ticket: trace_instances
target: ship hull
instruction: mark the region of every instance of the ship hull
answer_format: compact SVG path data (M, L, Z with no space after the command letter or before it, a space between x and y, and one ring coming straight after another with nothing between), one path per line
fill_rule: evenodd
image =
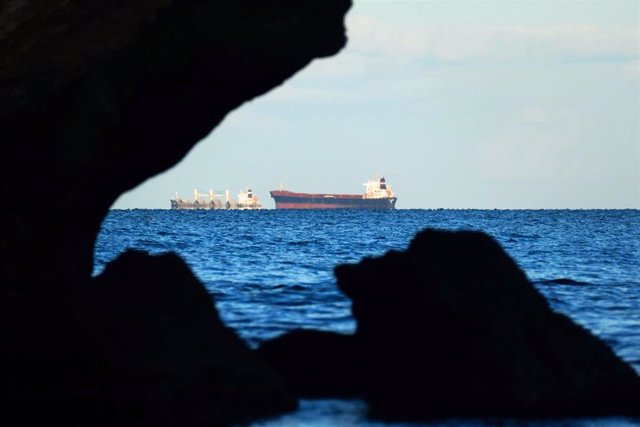
M365 198L361 195L320 194L315 194L297 193L286 191L271 191L271 196L274 200L276 205L276 209L357 209L380 210L394 210L397 198L393 197L383 198Z

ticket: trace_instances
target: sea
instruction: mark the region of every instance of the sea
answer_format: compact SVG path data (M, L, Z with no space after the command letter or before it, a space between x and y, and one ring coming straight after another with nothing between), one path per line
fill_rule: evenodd
M390 211L338 210L136 210L111 210L103 222L95 245L94 275L100 274L107 264L129 247L155 254L175 252L185 260L209 291L223 319L253 349L262 342L297 328L305 328L350 333L356 328L349 299L338 290L332 268L339 264L356 262L364 257L379 256L392 249L404 250L417 232L427 228L450 230L481 230L494 237L525 272L534 285L548 300L553 309L567 315L602 339L640 374L640 210L420 210L402 209ZM250 427L301 426L347 426L370 427L525 425L537 426L639 426L640 420L619 417L537 421L515 420L446 420L429 423L383 422L369 419L366 404L360 400L328 399L303 399L297 411L270 419L254 421Z

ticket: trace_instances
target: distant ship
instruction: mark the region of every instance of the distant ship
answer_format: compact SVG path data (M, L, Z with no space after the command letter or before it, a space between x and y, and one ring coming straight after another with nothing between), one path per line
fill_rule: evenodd
M270 191L270 194L276 204L276 209L359 209L382 210L391 210L395 209L395 204L397 200L390 186L386 183L385 178L380 178L376 178L365 183L366 189L364 194L353 195L349 194L320 194L300 193L289 191L283 189Z
M229 190L226 190L224 195L215 193L211 188L208 194L199 193L197 189L194 189L194 195L193 199L184 199L179 197L177 192L174 199L170 199L171 209L238 209L242 210L261 209L262 207L260 200L251 189L239 193L236 200L230 198Z

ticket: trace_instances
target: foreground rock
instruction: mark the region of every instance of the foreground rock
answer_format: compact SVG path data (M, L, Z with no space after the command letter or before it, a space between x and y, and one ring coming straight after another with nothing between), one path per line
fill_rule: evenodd
M232 110L277 86L316 58L336 54L346 43L344 16L350 5L350 0L320 2L316 0L255 2L250 0L198 0L192 1L158 0L133 1L69 0L50 2L35 0L5 0L0 7L0 134L3 139L0 162L4 222L12 226L2 228L3 289L17 284L22 292L32 287L60 286L81 286L92 274L94 241L109 208L120 195L176 164Z
M585 416L640 414L640 379L630 366L617 357L605 343L563 315L553 312L544 298L530 283L525 275L493 239L480 232L449 232L426 230L416 236L406 252L392 251L381 257L365 259L354 265L340 265L335 271L339 287L351 300L357 328L352 344L336 346L323 352L344 355L343 371L360 371L355 376L362 379L361 391L374 413L380 417L419 419L438 417L476 417L489 416L512 417ZM290 352L288 358L294 360L300 353L300 337L293 335L264 345L268 354ZM288 383L293 372L297 383L303 382L304 370L278 367ZM316 372L325 368L311 366L306 370L311 382L315 380Z
M282 382L276 374L258 360L236 334L222 323L209 295L184 262L175 255L149 256L143 253L128 252L109 265L103 274L96 279L96 292L88 318L92 319L110 371L119 374L113 387L128 394L118 393L118 397L129 397L131 401L123 400L122 405L126 407L143 402L142 411L139 415L144 420L162 421L170 425L200 424L250 418L296 408L296 401L285 392Z
M0 3L0 133L2 140L0 160L4 224L0 232L1 251L0 282L0 398L19 414L48 416L47 423L58 422L76 402L76 415L117 413L119 409L104 406L104 397L112 391L97 391L101 372L111 365L117 371L135 361L153 361L147 346L134 346L137 329L103 321L103 330L89 324L86 294L91 293L94 243L103 219L118 196L175 165L233 109L279 85L316 58L336 54L345 44L344 16L350 5L350 0L320 2L316 0L255 2L250 0L155 0L133 1L73 0L6 0ZM159 312L176 310L176 324L191 324L189 313L163 299L163 311L141 299L154 295L134 288L145 284L127 281L128 292L138 296L136 316L126 313L126 322L134 321L155 340L176 343L179 337L159 321ZM204 388L189 375L191 360L204 357L198 348L190 347L163 354L160 371L180 376L166 391L167 401L189 395ZM111 299L107 290L96 308L104 317L120 315L115 308L126 301ZM133 369L127 378L132 390L147 390L146 376ZM120 341L132 344L126 363L115 362ZM226 354L225 346L234 340L222 340L209 352L214 361L217 353ZM172 386L177 384L186 387L179 394ZM176 283L164 281L170 293ZM215 375L226 376L221 369Z
M236 335L221 322L210 296L181 259L174 255L150 256L145 253L129 251L108 265L104 273L97 278L83 305L87 347L83 353L86 358L93 358L93 362L80 365L75 378L60 378L13 400L20 404L20 419L47 424L49 420L64 420L66 425L157 425L178 426L222 425L294 409L298 403L285 390L279 377L258 359ZM26 406L25 402L34 404L36 411Z
M363 381L359 364L361 358L353 336L324 331L304 330L298 330L264 342L257 351L257 355L281 374L288 390L298 396L318 398L323 397L353 397L361 395Z

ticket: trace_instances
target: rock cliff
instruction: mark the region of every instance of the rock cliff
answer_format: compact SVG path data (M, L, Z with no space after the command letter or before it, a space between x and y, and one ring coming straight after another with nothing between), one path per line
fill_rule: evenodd
M173 166L232 110L278 85L315 58L336 54L346 42L343 20L351 1L279 0L269 2L198 0L62 0L58 1L6 0L0 4L0 127L3 142L0 160L4 222L1 232L2 256L0 294L2 396L16 411L51 421L68 416L86 422L103 418L95 414L112 414L114 420L157 421L161 402L186 402L196 389L211 397L207 420L200 420L178 403L171 407L182 424L221 421L265 412L266 405L247 405L240 413L227 397L251 393L250 378L259 378L256 387L265 387L267 374L250 374L258 369L247 349L215 328L182 337L174 331L190 329L195 320L178 304L172 312L169 298L159 302L175 316L164 318L152 302L156 294L172 293L178 285L167 279L185 280L184 266L174 260L168 263L175 271L166 270L158 291L137 279L151 261L144 257L126 257L126 274L92 279L94 243L102 221L117 196ZM238 374L244 368L233 368L228 372L201 361L204 353L197 349L205 341L211 356L235 353L234 359L248 361L242 380ZM217 318L209 297L191 277L190 295L202 319ZM105 375L126 378L131 389L143 393L114 403L108 396L123 391L123 381L110 382L111 391L101 389ZM201 379L219 378L218 387L194 382L186 362L192 357L199 361L193 369L210 372ZM116 307L126 288L135 298L136 310L127 307L121 321ZM292 407L275 387L273 409ZM180 345L183 351L156 348L164 338L168 345ZM139 366L159 351L149 371ZM131 348L126 357L117 350L118 342ZM155 337L148 342L132 339L142 333ZM216 344L204 337L209 333L221 340ZM141 304L143 292L151 304ZM73 402L85 402L72 411Z

